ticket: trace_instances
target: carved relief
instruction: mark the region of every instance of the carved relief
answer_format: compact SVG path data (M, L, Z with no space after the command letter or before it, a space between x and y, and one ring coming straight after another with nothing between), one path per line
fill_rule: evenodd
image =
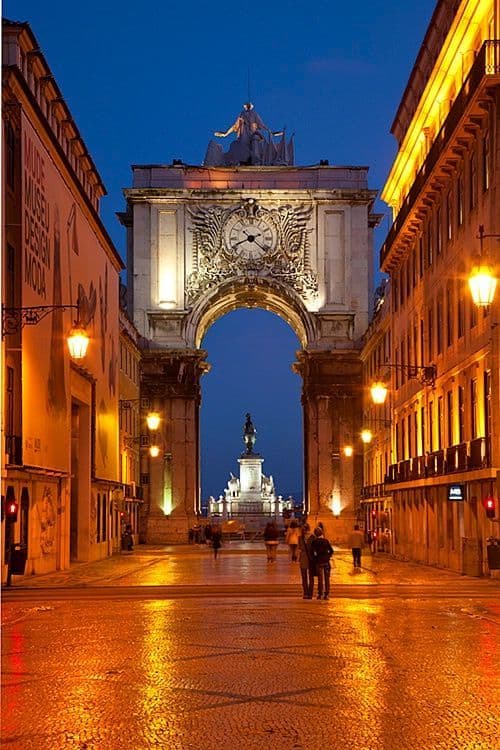
M310 231L307 227L312 211L310 206L296 206L286 205L269 209L260 205L251 198L236 207L226 208L219 206L200 206L187 210L192 219L193 245L193 269L187 280L187 296L190 303L195 302L199 296L232 277L258 277L275 279L291 287L305 299L318 296L318 282L310 264L308 235Z

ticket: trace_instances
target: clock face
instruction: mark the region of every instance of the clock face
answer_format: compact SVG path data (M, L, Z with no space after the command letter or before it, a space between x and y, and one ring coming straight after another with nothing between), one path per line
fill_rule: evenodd
M236 218L228 223L225 236L228 249L239 257L248 260L258 260L274 249L277 237L275 227L269 222L262 218Z

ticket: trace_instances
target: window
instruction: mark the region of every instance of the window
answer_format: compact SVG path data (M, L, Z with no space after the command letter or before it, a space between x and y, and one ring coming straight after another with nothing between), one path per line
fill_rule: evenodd
M489 133L485 133L483 138L482 149L482 184L483 192L488 190L490 186L491 181L491 177L490 152L490 138Z
M465 432L465 415L464 392L464 388L461 386L459 386L458 391L458 428L459 432L458 437L458 442L463 444Z
M442 252L442 216L441 207L439 206L436 213L436 254L439 256Z
M478 319L478 311L476 306L473 302L471 298L469 298L470 318L470 327L473 328L477 325Z
M433 326L434 317L432 306L428 311L428 357L429 361L432 361L434 353L434 324Z
M452 288L449 284L446 290L446 315L447 327L446 331L447 335L447 346L450 347L453 342L453 301Z
M407 434L408 448L406 456L406 458L410 458L412 455L412 415L408 413L407 420Z
M437 354L441 354L443 349L443 301L442 292L438 296L436 306L436 332Z
M492 399L491 384L491 373L487 370L484 374L484 404L485 426L485 433L486 437L490 437L492 434L492 408L491 403Z
M463 225L464 217L464 199L463 174L461 173L458 178L457 183L456 197L457 205L457 226L459 227Z
M424 321L422 318L420 321L420 349L419 353L418 360L419 361L414 364L422 364L424 361Z
M447 445L451 447L454 443L453 436L453 393L450 389L447 393Z
M428 411L429 433L429 452L433 453L434 447L434 437L433 430L434 432L433 411L433 403L431 400L428 405Z
M14 369L8 365L6 369L5 414L5 428L7 436L13 436L14 432Z
M6 141L6 162L5 166L6 172L6 180L8 185L11 189L15 189L15 156L16 152L15 145L15 132L10 122L6 122L6 133L5 137Z
M453 226L452 221L453 215L452 208L452 194L450 190L446 197L446 232L447 240L451 242L453 235Z
M433 224L431 219L427 226L427 266L431 266L433 262L433 255L434 251L433 242Z
M425 451L425 408L421 406L420 413L420 443L421 449L419 455L424 455Z
M475 439L478 435L477 412L477 379L473 378L470 383L470 411L471 433L471 439Z
M405 425L405 421L404 416L401 420L401 459L405 461L406 455L406 442Z
M471 155L470 161L469 178L469 204L470 210L474 209L477 203L477 156L475 150Z
M438 425L437 423L438 433L438 450L441 450L443 447L443 404L443 397L439 395L437 403L437 419Z
M415 410L413 414L413 451L412 455L416 456L419 455L419 438L418 423L417 410Z
M465 306L464 285L462 281L459 280L457 290L457 335L459 339L463 337L465 332Z
M97 502L96 525L96 541L98 544L101 540L101 496L99 492L97 495Z
M418 247L419 253L419 272L420 278L422 278L424 270L424 246L423 239L422 235L419 239Z

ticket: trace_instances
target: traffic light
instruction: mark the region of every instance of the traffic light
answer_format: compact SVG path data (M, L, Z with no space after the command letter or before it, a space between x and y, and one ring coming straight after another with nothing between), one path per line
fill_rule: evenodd
M486 516L489 519L494 519L495 517L495 501L493 497L489 496L485 498L485 502Z
M6 504L6 520L14 523L17 521L18 513L18 503L14 500L9 500Z

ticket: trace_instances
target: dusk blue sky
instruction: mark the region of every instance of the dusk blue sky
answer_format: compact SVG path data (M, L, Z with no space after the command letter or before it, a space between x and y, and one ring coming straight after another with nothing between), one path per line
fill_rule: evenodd
M109 193L101 202L101 217L122 256L125 248L125 234L114 215L124 208L122 189L131 185L130 164L169 164L175 157L192 164L201 164L212 131L228 128L249 96L266 125L295 134L296 164L306 166L327 158L331 165L368 165L370 188L381 189L396 151L390 127L436 1L371 0L359 3L340 3L333 0L276 0L270 3L156 1L140 3L106 0L69 4L64 0L5 0L2 15L12 20L29 22L53 72ZM300 400L301 379L290 370L300 344L288 325L273 315L256 309L231 312L212 326L203 343L213 370L204 377L201 424L202 498L222 493L230 471L237 473L237 458L243 449L242 428L246 411L251 411L258 433L256 448L265 457L264 472L273 474L279 493L300 495L302 487L302 420ZM377 232L374 262L389 226L388 209L380 201L375 210L388 215Z

